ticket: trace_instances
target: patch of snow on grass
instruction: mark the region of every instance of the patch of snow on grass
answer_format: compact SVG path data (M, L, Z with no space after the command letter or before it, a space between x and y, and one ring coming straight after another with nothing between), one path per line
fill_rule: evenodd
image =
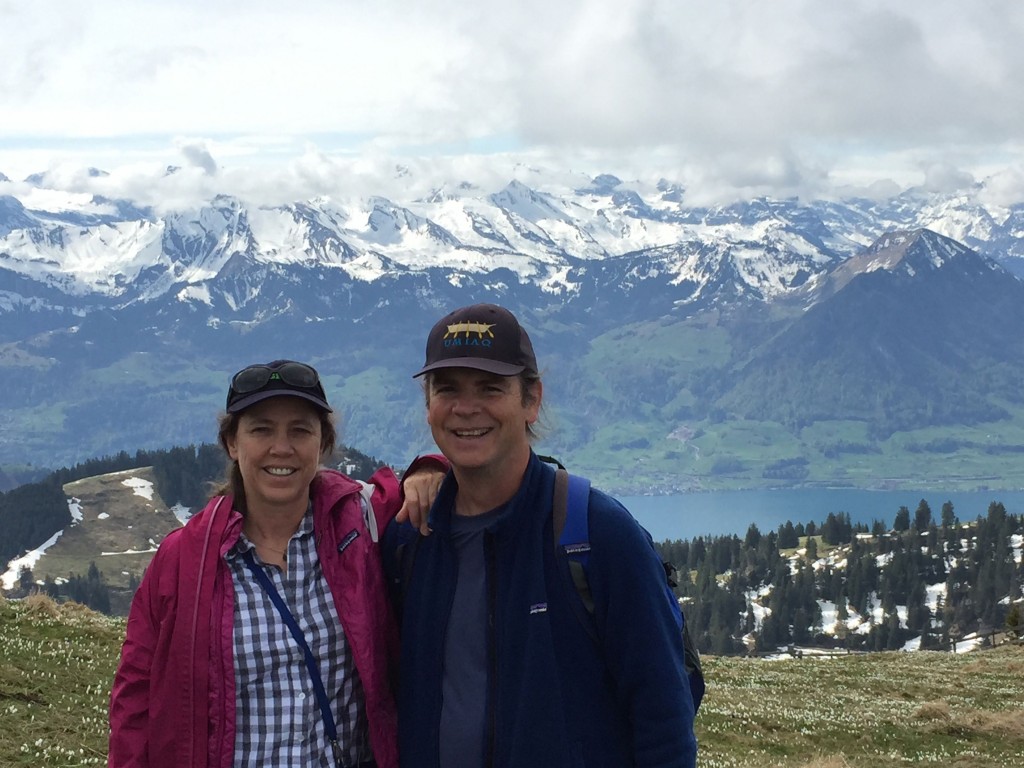
M153 482L144 479L135 477L131 477L122 481L122 484L132 489L134 494L150 501L153 501Z
M17 581L22 568L26 567L32 569L46 550L56 542L63 535L63 530L56 533L39 547L9 562L7 571L0 575L0 582L5 590L11 590Z

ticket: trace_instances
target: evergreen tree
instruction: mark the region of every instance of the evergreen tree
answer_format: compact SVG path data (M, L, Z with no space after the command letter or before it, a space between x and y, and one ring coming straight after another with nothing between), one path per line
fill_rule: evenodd
M1000 502L990 502L988 509L987 519L990 524L996 528L1002 527L1007 521L1007 513L1004 505Z
M763 617L760 631L756 639L755 647L758 653L763 653L775 649L784 644L788 638L788 629L785 628L780 618L773 614L769 613Z
M689 551L689 559L687 565L688 570L697 571L702 567L705 558L706 550L706 546L704 537L697 537L691 541L691 545Z
M904 642L904 632L901 627L898 613L894 612L888 616L886 631L886 644L885 646L887 650L897 650L901 648Z
M18 573L18 583L22 594L28 594L34 584L32 569L27 566L22 566Z
M834 545L849 543L852 538L852 525L849 514L844 512L837 513L829 513L821 529L821 537L823 542Z
M817 543L815 538L808 536L806 548L806 559L812 563L818 559Z
M793 615L793 624L792 633L793 641L799 644L806 644L810 642L811 638L810 626L811 620L803 606L799 606L795 611Z
M845 644L848 633L848 628L847 623L849 619L849 613L847 607L847 602L845 598L840 598L836 603L836 624L834 632L836 639L841 645Z
M894 519L893 526L893 531L898 532L903 532L909 529L910 525L910 515L909 508L905 506L900 506Z
M756 524L751 524L748 528L744 541L744 546L748 549L757 549L762 537L760 532Z
M930 628L931 620L931 613L926 604L926 588L923 580L916 574L912 574L907 606L908 613L907 618L907 628L910 632L923 634Z
M992 558L985 559L977 569L974 587L971 591L971 598L976 616L991 627L995 622L995 613L1001 595L997 594L998 589L997 585L998 559L1004 554L997 549L993 554Z
M932 512L926 500L922 498L919 502L918 506L915 512L914 521L914 528L919 531L925 531L932 523Z
M868 642L870 643L871 649L877 652L883 651L887 649L889 644L889 640L888 636L889 626L884 622L873 626L869 634Z
M921 631L919 648L922 650L940 650L940 641L930 621Z
M791 549L799 547L799 540L794 527L791 521L787 521L785 524L780 526L778 530L778 545L779 549Z

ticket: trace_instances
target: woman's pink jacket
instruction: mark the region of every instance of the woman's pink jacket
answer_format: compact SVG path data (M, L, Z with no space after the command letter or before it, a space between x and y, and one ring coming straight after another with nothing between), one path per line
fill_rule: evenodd
M160 545L133 600L111 698L109 763L110 768L231 768L235 734L235 694L233 656L233 585L224 556L240 535L242 519L229 497L217 497L180 529L169 534ZM324 575L328 583L365 692L371 744L379 768L397 768L397 719L391 679L397 663L397 630L387 597L379 550L363 516L359 483L334 470L323 470L311 486L316 544ZM380 533L401 506L399 483L391 469L381 469L371 478L373 510Z

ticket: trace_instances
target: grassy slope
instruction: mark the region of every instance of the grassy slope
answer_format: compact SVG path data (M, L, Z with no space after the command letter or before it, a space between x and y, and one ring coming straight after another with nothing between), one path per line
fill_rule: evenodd
M1024 764L1024 647L1005 647L971 654L893 653L821 659L770 661L735 658L707 658L704 665L709 688L697 722L702 768L721 766L773 766L885 768L911 763L986 768ZM44 599L0 603L0 766L69 766L106 764L106 705L124 628L123 620L107 619L70 604L57 608Z
M927 652L875 654L779 661L730 658L705 660L709 688L698 721L702 768L717 766L851 766L877 768L913 763L991 768L1024 764L1024 648L1020 646L957 655Z
M21 602L0 600L0 766L60 766L105 765L107 752L107 707L111 682L124 630L124 621L104 617L75 604L66 604L58 608L49 600L37 596Z

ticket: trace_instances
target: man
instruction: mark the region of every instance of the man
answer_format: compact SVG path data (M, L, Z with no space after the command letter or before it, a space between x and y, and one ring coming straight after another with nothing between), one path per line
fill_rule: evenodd
M419 537L410 526L391 525L385 538L385 558L402 612L399 705L400 762L403 768L496 768L666 766L695 766L694 710L685 669L677 606L666 592L663 567L645 532L618 502L597 490L590 491L588 517L591 548L588 572L598 642L593 641L572 601L581 599L557 556L551 531L555 469L539 459L530 446L544 392L530 338L510 312L496 305L478 304L453 311L434 326L427 340L425 364L414 376L424 378L428 422L435 441L452 466L431 511L432 536Z

